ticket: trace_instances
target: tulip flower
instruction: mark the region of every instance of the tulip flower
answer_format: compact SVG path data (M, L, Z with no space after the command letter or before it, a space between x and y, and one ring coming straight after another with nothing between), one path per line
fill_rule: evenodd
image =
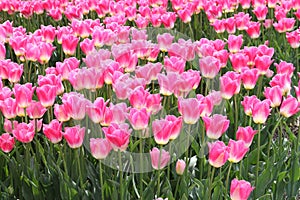
M280 106L280 105L282 101L282 95L283 97L282 92L280 86L276 85L276 86L270 88L270 87L265 88L264 92L264 96L268 99L269 99L271 103L271 108L276 107Z
M134 130L143 130L147 128L148 126L149 121L150 117L150 113L147 112L146 108L143 108L139 110L135 108L131 108L130 111L128 118L128 119L132 126Z
M31 119L35 119L42 118L44 114L47 110L47 109L42 106L41 102L32 101L32 102L29 107L26 108L26 111L28 115Z
M48 139L54 144L55 144L61 141L62 139L63 134L62 129L62 122L61 124L58 120L54 119L48 125L46 124L43 125L43 132Z
M229 126L230 122L227 118L226 116L216 114L211 117L202 117L203 120L205 125L206 130L206 134L208 138L213 139L217 139L221 137L223 133L225 133Z
M248 152L249 148L250 147L245 146L245 144L243 140L241 140L235 141L230 139L228 145L229 149L229 156L228 161L232 162L233 163L237 163L242 160L246 153Z
M80 127L78 124L77 126L71 127L65 127L63 135L67 142L70 148L74 148L72 149L78 148L82 146L85 134L85 127L81 128Z
M185 123L190 124L194 124L199 120L201 112L200 107L201 106L199 101L195 98L190 98L186 99L180 98L178 100L178 110L182 117Z
M257 132L257 131L252 129L252 127L248 126L246 127L238 127L238 129L236 133L236 138L237 140L241 140L244 141L244 145L249 148L252 143L254 136Z
M19 85L21 84L16 84L13 89L16 100L17 103L19 107L24 108L28 107L30 104L32 100L33 93L35 89L35 87L32 87L32 83L25 83L27 84Z
M131 129L129 129L129 125L124 123L125 124L119 124L111 123L109 127L106 127L102 128L103 132L104 132L107 139L110 143L112 147L115 151L125 151L129 143L130 133L131 133Z
M0 138L0 148L3 152L7 153L11 151L14 147L15 143L14 137L12 136L8 133L5 133L1 135Z
M199 60L199 64L201 75L206 78L213 79L219 72L221 68L220 60L212 56L207 56L205 57L204 57Z
M280 114L287 118L288 118L297 113L298 111L299 113L300 108L300 104L296 98L290 95L288 95L287 98L285 98L282 102L281 106L280 107Z
M229 155L229 148L224 144L225 143L221 141L217 141L213 143L208 143L209 153L209 164L216 168L218 168L224 165L228 159Z
M176 163L176 173L179 175L183 175L184 172L186 167L186 164L184 160L179 159Z
M13 133L14 137L19 141L24 143L28 143L32 141L34 137L35 133L35 131L34 124L30 123L28 124L24 123L21 123L17 124L12 133Z
M251 187L250 183L246 181L242 180L234 179L231 181L230 192L230 196L231 200L247 200L250 195L251 192L253 191L254 187Z
M99 159L105 159L108 155L112 149L111 145L107 139L99 138L90 138L90 146L91 154L92 154L94 158Z
M163 169L168 163L170 160L170 156L169 152L168 152L163 149L162 149L160 153L160 150L158 148L154 147L151 151L150 149L150 155L151 159L152 167L157 170Z
M243 41L243 36L241 35L236 36L234 35L229 35L227 43L228 43L228 48L231 53L237 53L240 49L242 45Z
M253 119L254 122L258 124L262 124L266 122L267 119L270 114L271 109L270 108L270 100L266 99L262 101L260 101L258 102L253 105L252 113Z

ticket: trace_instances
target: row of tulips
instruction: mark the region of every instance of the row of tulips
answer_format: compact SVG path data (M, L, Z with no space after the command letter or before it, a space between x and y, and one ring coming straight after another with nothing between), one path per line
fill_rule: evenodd
M299 187L299 132L296 137L288 123L299 115L300 94L297 71L289 59L285 60L279 46L272 48L267 41L260 44L250 39L259 37L260 22L264 21L265 27L269 28L266 8L275 9L275 16L278 23L273 23L274 31L281 33L292 30L297 19L285 18L291 9L297 9L297 2L275 2L247 1L235 2L171 1L172 8L168 8L168 1L102 1L98 2L88 1L57 2L47 1L10 2L2 1L0 5L3 18L13 16L14 22L6 21L0 25L0 76L2 80L0 93L3 133L0 137L0 146L4 160L1 172L3 179L1 196L8 198L38 199L47 197L66 199L82 198L107 199L155 199L166 198L219 199L223 197L234 199L247 199L253 190L252 198L296 198ZM133 20L138 28L146 28L151 20L152 27L160 27L162 23L166 28L187 27L182 23L187 23L193 35L197 35L195 20L205 12L208 23L200 22L204 26L215 28L219 39L204 38L194 41L178 37L175 32L157 29L141 30L129 26ZM35 29L31 20L50 20L43 14L44 10L57 22ZM221 19L223 10L229 16L238 10L239 3L244 9L254 8L251 16L241 12L227 19ZM52 13L63 14L72 22L68 26L59 14L56 19ZM291 43L291 34L298 35L294 32L286 33L288 42L297 50L297 44ZM259 26L254 38L250 30L254 24ZM250 37L241 32L237 35L236 27L239 31L246 30ZM18 27L12 26L21 22L28 23ZM95 19L94 10L101 19ZM182 20L176 23L177 15ZM159 33L151 36L151 31ZM282 44L287 43L282 36ZM230 35L222 34L226 30Z

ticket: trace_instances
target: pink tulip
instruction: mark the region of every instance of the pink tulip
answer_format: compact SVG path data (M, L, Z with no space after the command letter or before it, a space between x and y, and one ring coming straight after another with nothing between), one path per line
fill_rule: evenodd
M21 123L17 124L12 133L13 133L14 137L19 141L23 143L28 143L32 141L34 137L35 133L35 129L34 124L30 123L28 124L24 123Z
M130 111L128 118L128 119L134 130L143 130L147 128L148 126L149 121L150 117L150 113L147 112L146 108L143 108L139 110L135 108L131 108Z
M244 67L246 67L248 62L249 58L246 54L238 52L239 53L230 54L229 56L232 66L233 70L237 72L241 72L241 69Z
M252 127L248 126L246 127L238 127L238 129L236 133L236 138L237 140L241 140L244 141L244 145L249 148L252 143L254 136L257 132L257 131L252 129Z
M164 119L160 120L156 119L158 120L154 120L152 124L152 129L154 137L154 139L157 144L164 145L168 143L170 139L171 131L171 125L169 121Z
M57 119L61 122L65 122L71 119L70 113L71 109L69 105L68 104L64 104L60 105L56 104L54 106L54 114L56 118Z
M164 59L164 66L167 73L170 72L176 72L180 74L184 71L186 62L182 58L175 56L171 56L170 58L166 56Z
M276 70L277 74L286 74L290 77L292 77L292 76L294 72L295 68L292 63L288 63L284 61L281 61L279 64L275 63L274 65L276 66Z
M260 34L260 26L261 26L259 22L249 22L248 27L246 30L246 31L248 34L250 38L254 39L259 38Z
M30 105L26 109L26 111L28 115L31 119L37 119L42 118L45 113L48 110L42 106L41 102L32 101Z
M80 43L80 47L82 51L85 55L87 55L94 51L95 47L94 49L94 41L87 38L86 38L81 42Z
M41 25L41 32L43 40L44 41L46 41L48 43L53 43L54 40L56 35L55 28L51 25L45 26Z
M6 56L6 49L4 44L0 42L0 60L4 60Z
M251 187L250 183L246 181L242 180L238 180L236 178L231 181L230 192L230 196L231 200L247 200L250 195L251 192L253 191L254 187Z
M67 114L72 118L76 120L81 120L85 117L86 111L86 106L89 105L89 101L84 97L84 95L74 92L70 92L72 93L65 93L62 98L63 104L67 106L64 108L68 107L69 108L65 110L70 112L65 114Z
M213 143L208 143L209 153L209 161L208 159L209 164L216 168L218 168L224 165L228 159L229 155L229 148L224 144L225 143L221 141L217 141Z
M206 130L206 134L208 138L213 139L217 139L221 137L223 133L225 133L229 126L230 122L227 118L226 116L216 114L211 117L202 117L203 120L205 125Z
M287 118L288 118L295 114L299 112L300 108L300 104L296 98L290 95L288 95L287 98L285 98L282 102L281 106L280 107L280 114Z
M61 124L58 120L54 119L47 125L48 124L43 124L43 132L48 139L54 144L55 144L61 141L62 139L63 134L62 129L62 122Z
M16 63L11 62L9 66L8 76L8 80L12 83L16 83L19 82L21 77L23 73L23 64L19 65Z
M52 54L55 49L55 47L50 43L41 42L40 44L39 42L39 52L38 56L39 54L38 61L42 64L44 64L48 63L52 55Z
M213 108L214 104L213 103L213 99L209 96L204 97L203 95L199 94L197 94L196 97L200 104L200 117L209 116L213 112Z
M215 19L212 25L214 28L217 34L218 33L224 33L225 31L225 21L223 20Z
M267 119L270 114L271 109L270 108L270 100L266 99L265 100L257 102L253 105L252 113L253 119L254 122L258 124L262 124L266 122Z
M262 21L266 19L266 16L268 12L268 8L265 6L258 6L256 7L255 7L253 11L256 16L258 21Z
M295 91L298 102L300 102L300 80L298 83L298 87L296 86L294 86ZM0 108L1 110L1 106Z
M124 123L127 117L128 113L128 108L126 104L127 103L119 103L115 105L112 103L110 103L109 109L111 110L112 114L112 119L111 123L121 124Z
M250 148L246 146L243 140L241 140L235 141L230 139L228 144L229 152L229 156L228 161L235 163L236 163L240 162L248 151L249 149Z
M108 103L108 101L105 101L104 98L100 97L98 97L94 102L93 104L87 104L86 110L88 115L93 122L96 123L100 123L104 121L104 119L106 111L108 108L106 107Z
M234 34L236 31L236 26L235 19L234 17L230 17L226 19L225 20L225 25L226 31L230 34Z
M125 124L119 124L111 123L109 127L106 127L102 128L103 132L104 132L107 139L110 143L112 147L115 151L125 151L129 143L131 129L129 129L129 125L124 123Z
M63 135L67 142L70 148L74 148L72 149L78 148L82 146L85 134L85 127L81 128L80 127L78 124L77 126L71 127L66 127L64 128L65 132L64 131Z
M163 169L168 163L170 160L170 156L169 152L168 152L163 149L162 149L160 153L160 150L158 148L154 147L151 151L150 149L150 155L151 159L152 167L157 170Z
M161 15L161 20L163 24L166 29L172 29L174 27L176 19L176 14L173 12L167 12Z
M35 89L36 88L31 86L33 85L30 83L25 83L27 84L19 85L21 84L16 84L13 89L16 100L19 107L24 108L28 107L30 104L32 100L33 93Z
M259 73L258 69L254 68L252 69L246 68L242 68L241 78L243 85L245 89L250 90L254 88L259 77Z
M78 68L80 63L81 62L74 57L72 57L64 60L63 63L59 62L56 62L56 66L57 72L61 75L61 79L64 80L68 80L70 72L73 70Z
M273 61L270 56L264 55L262 56L257 56L254 61L255 63L255 67L259 70L259 74L264 75L265 75Z
M269 99L271 103L271 108L276 107L280 106L280 105L282 101L282 96L283 98L282 92L280 86L276 85L276 86L270 88L270 87L265 88L264 92L264 96L268 99Z
M46 107L50 107L54 104L56 96L57 91L57 87L50 85L44 85L40 87L38 87L36 88L36 92L39 100L43 107L48 108Z
M299 48L300 44L300 37L298 31L294 31L290 32L286 32L286 38L288 42L291 46L291 47L295 49L298 48Z
M244 111L246 115L251 116L252 116L252 113L254 105L258 102L260 102L260 100L254 95L250 96L245 96L243 102L242 100L241 104L244 108Z
M281 90L283 95L288 94L290 93L291 87L291 79L290 75L286 74L276 74L269 83L272 87L275 87L277 85L279 86Z
M164 95L165 96L169 96L173 94L175 89L176 83L176 82L178 79L178 74L173 72L174 73L168 73L167 75L159 74L157 75L158 81L160 88L160 93Z
M240 90L241 78L241 77L238 73L234 72L227 72L221 77L220 78L220 89L222 97L222 98L226 99L230 99L234 94L238 94Z
M17 103L15 99L8 97L10 98L7 98L2 101L1 100L0 109L2 113L5 118L10 119L15 118L17 115Z
M201 113L200 106L201 106L199 101L195 98L190 98L186 99L180 98L178 100L178 110L179 112L182 116L185 123L190 124L195 124L199 119Z
M9 133L5 133L1 135L0 138L0 148L3 152L8 153L14 148L15 144L14 136L13 138Z
M250 47L245 46L243 50L243 53L248 57L247 64L249 68L253 68L255 64L255 60L258 55L258 47L254 46L250 46ZM261 56L263 56L262 54ZM264 56L266 56L265 54Z
M186 164L184 160L179 159L176 163L176 173L179 175L183 175L184 172L186 167Z
M152 81L157 80L157 75L161 72L162 68L162 64L160 63L150 63L150 62L145 65L141 67L138 67L135 71L136 76L139 78L143 78L145 79L147 84L150 84L151 82Z
M161 35L160 34L157 36L158 46L159 44L159 49L164 52L168 51L168 50L172 43L174 38L174 36L173 36L169 33L165 33Z
M39 75L38 78L38 84L42 89L42 86L46 85L54 86L56 89L56 95L59 95L63 93L64 91L64 87L61 80L61 76L60 75L50 74L46 74L46 76L43 76ZM37 89L37 94L38 92L38 87ZM50 86L46 86L48 87Z
M241 35L236 36L234 35L229 35L228 40L228 48L231 53L237 53L240 49L242 45L243 41L243 36Z
M90 145L91 153L93 156L95 158L99 160L100 159L105 159L108 155L112 149L111 145L107 139L99 138L90 138Z
M251 20L251 18L249 14L248 13L246 14L243 12L239 12L238 14L234 14L236 15L234 16L236 20L236 26L238 30L247 30L247 26Z
M213 79L219 72L221 68L220 60L212 56L208 56L204 57L199 60L199 64L200 70L202 76L209 79Z
M70 56L75 54L75 53L79 39L73 35L69 34L71 35L64 35L62 38L62 45L63 51L65 54Z

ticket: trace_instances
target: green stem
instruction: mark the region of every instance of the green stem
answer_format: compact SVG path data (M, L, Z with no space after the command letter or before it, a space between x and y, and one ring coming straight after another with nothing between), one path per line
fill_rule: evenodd
M103 176L102 167L102 163L100 159L99 162L99 168L100 180L101 194L102 199L105 199L104 191Z
M213 187L212 189L212 185L214 178L215 169L213 166L212 171L210 175L209 177L208 175L209 182L208 199L210 200L211 198L211 194ZM211 170L211 165L209 165L209 173Z
M120 182L120 199L122 200L124 199L123 184L123 171L122 171L123 169L121 155L122 157L120 149L118 152L119 166Z
M174 198L177 199L177 195L178 189L181 179L182 175L181 177L180 175L177 181L174 195Z
M234 97L235 112L235 121L234 128L235 126L234 132L236 132L238 127L238 119L239 113L238 106L239 108L237 98L238 98L238 94L235 94Z
M262 88L263 75L260 75L258 79L258 88L257 97L260 98L260 96Z
M80 148L76 149L75 153L77 158L78 172L79 173L80 185L81 189L83 186L83 182L81 169L80 158L80 154L79 156L80 152Z
M259 168L260 152L260 136L261 128L261 124L258 124L258 133L257 137L258 135L257 142L257 156L256 171L256 179L255 183L257 187L259 175Z
M141 198L139 199L142 199L143 187L143 144L142 131L138 131L140 132L140 150L139 148L140 152L139 151L140 155L140 196Z
M227 192L229 184L229 179L232 166L232 162L230 162L228 171L226 181L226 186L225 184L226 188L225 188Z
M160 145L160 153L159 157L158 168L157 172L158 172L157 187L157 195L159 198L160 194L160 176L161 168L160 170L161 166L160 168L161 161L162 151L162 145Z
M205 94L205 96L208 95L210 86L210 79L207 78L206 81L207 79L206 83Z
M269 140L268 147L268 151L267 156L269 159L270 153L270 149L272 141L272 140L274 137L275 132L283 117L281 116L278 120L271 133ZM270 163L269 161L268 163Z
M295 175L297 170L299 170L296 166L295 162L299 162L299 161L295 159L292 165L293 165L292 168L292 174L291 178L292 176L291 188L291 192L290 196L292 196L294 192L294 187L295 183L294 178L295 180L294 175ZM295 148L293 152L293 153L295 157L296 158L297 158L297 154L299 151L300 134L300 129L298 126L298 131L296 143Z

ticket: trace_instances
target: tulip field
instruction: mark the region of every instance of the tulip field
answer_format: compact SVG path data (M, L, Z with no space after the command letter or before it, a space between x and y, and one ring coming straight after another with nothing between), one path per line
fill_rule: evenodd
M300 200L300 0L80 0L0 0L0 199L38 200L42 199L83 200L129 200L133 199L152 200L248 200Z

